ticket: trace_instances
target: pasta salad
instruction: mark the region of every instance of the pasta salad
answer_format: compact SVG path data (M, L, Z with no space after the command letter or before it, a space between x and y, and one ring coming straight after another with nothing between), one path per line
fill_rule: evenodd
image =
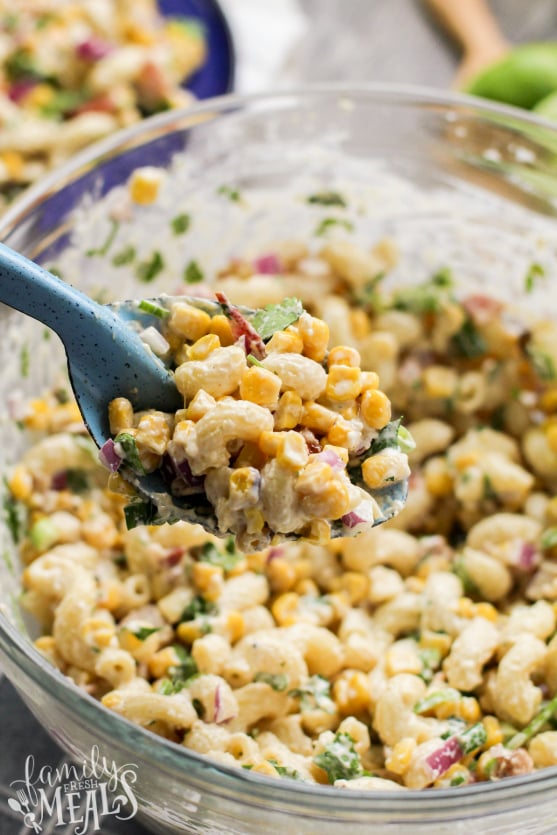
M253 259L234 259L215 276L211 287L240 303L244 296L270 301L261 290L291 281L306 292L305 307L328 322L331 339L359 353L363 373L378 374L397 416L402 414L416 442L407 505L396 518L355 538L331 539L327 526L314 530L312 541L279 544L262 551L239 551L232 539L221 541L187 524L125 526L126 488L101 468L65 389L30 402L23 419L24 427L42 435L10 474L11 516L25 566L23 605L43 626L35 647L80 687L129 720L217 762L274 777L351 789L405 790L467 785L528 773L557 763L557 409L557 325L542 318L527 323L488 294L457 296L451 271L441 267L423 284L388 290L388 271L396 261L396 246L384 240L369 251L342 237L311 251L304 241L291 240ZM544 270L534 264L525 281L539 281ZM309 298L316 276L322 291Z

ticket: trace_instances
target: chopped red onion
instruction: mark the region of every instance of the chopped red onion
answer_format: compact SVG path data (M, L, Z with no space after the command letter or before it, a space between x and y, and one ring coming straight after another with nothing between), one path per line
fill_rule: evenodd
M214 701L214 711L213 722L216 724L223 724L230 721L236 717L236 714L231 713L227 715L222 701L221 690L221 685L217 685L215 690Z
M103 445L99 451L98 456L100 463L112 472L116 472L122 464L123 458L117 453L113 439L108 439Z
M519 547L516 560L517 567L523 571L528 572L533 571L537 566L540 560L540 554L534 543L522 542Z
M176 566L181 561L183 557L186 552L186 548L182 546L176 546L168 551L162 558L160 562L163 566L168 568Z
M8 98L16 104L21 102L30 91L34 89L38 82L36 80L28 79L22 79L11 84L8 91Z
M369 526L374 520L372 509L372 505L368 501L360 503L354 510L341 517L342 522L348 529L353 529L361 525Z
M475 324L480 325L488 324L492 320L502 311L503 307L502 303L492 297L482 294L474 294L462 300L462 305L469 315Z
M276 253L268 253L256 258L253 263L254 268L258 274L281 274L283 269L280 259Z
M76 46L76 53L77 57L85 61L95 62L107 56L113 49L112 45L106 41L96 36L90 36Z
M215 293L217 299L223 306L227 314L231 320L232 332L235 339L244 338L244 349L247 355L252 354L256 359L261 360L265 358L266 354L265 344L257 332L250 323L240 312L237 307L231 304L223 293Z
M269 549L266 558L266 563L269 564L273 560L280 557L284 556L285 552L284 546L274 546Z
M461 760L464 755L462 747L457 737L453 736L445 741L441 747L434 751L424 759L431 771L433 781L443 774L453 765Z
M325 463L329 464L333 470L344 470L345 465L341 458L336 453L331 450L324 450L316 455L316 459Z
M57 491L64 490L67 486L68 476L66 470L62 470L55 473L54 474L51 479L51 489Z

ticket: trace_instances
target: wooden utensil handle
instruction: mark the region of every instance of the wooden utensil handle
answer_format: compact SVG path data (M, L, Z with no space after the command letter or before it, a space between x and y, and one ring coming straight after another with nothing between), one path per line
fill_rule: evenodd
M466 54L477 52L497 54L501 54L508 49L508 44L486 0L424 0L445 29L459 44Z

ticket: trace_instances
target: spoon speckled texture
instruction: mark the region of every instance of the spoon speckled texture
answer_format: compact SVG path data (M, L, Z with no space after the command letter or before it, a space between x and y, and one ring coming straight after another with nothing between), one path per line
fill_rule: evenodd
M113 305L101 305L24 256L0 243L0 301L46 325L57 333L65 348L71 385L86 426L99 449L110 437L108 403L116 397L127 397L135 411L154 409L173 413L183 407L183 398L176 388L172 374L141 339L139 332L144 326L160 324L156 317L146 314L138 301L119 302ZM124 464L119 471L152 509L151 523L183 521L200 524L211 533L220 534L213 508L204 493L184 498L171 495L160 471L141 476ZM407 494L407 480L376 490L369 490L363 481L359 461L354 461L349 468L351 481L373 495L381 510L381 517L375 519L374 524L380 524L402 510ZM181 296L180 300L187 301L212 315L222 312L220 302ZM345 535L342 524L335 522L332 527L332 536ZM254 310L238 308L243 315L253 316ZM174 300L169 297L161 297L164 301L167 305Z

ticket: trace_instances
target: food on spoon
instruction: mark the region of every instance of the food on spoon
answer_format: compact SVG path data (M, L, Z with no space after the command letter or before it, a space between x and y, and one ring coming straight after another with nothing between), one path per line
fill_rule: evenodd
M170 500L157 499L157 506L134 503L128 515L133 522L173 521L173 500L198 507L200 515L216 514L220 534L234 533L241 549L256 550L287 536L314 536L321 528L330 529L333 536L355 535L386 518L387 513L372 495L386 497L389 516L403 508L409 470L407 453L413 444L400 421L391 422L391 402L379 388L378 374L361 370L359 351L343 345L328 349L329 329L325 322L305 312L297 299L290 298L247 316L217 292L218 305L204 311L202 301L174 298L140 302L138 306L147 319L142 335L148 347L169 365L185 404L175 415L152 409L134 413L130 400L118 396L108 405L112 437L101 449L101 460L111 471L140 476L158 470L167 484Z

